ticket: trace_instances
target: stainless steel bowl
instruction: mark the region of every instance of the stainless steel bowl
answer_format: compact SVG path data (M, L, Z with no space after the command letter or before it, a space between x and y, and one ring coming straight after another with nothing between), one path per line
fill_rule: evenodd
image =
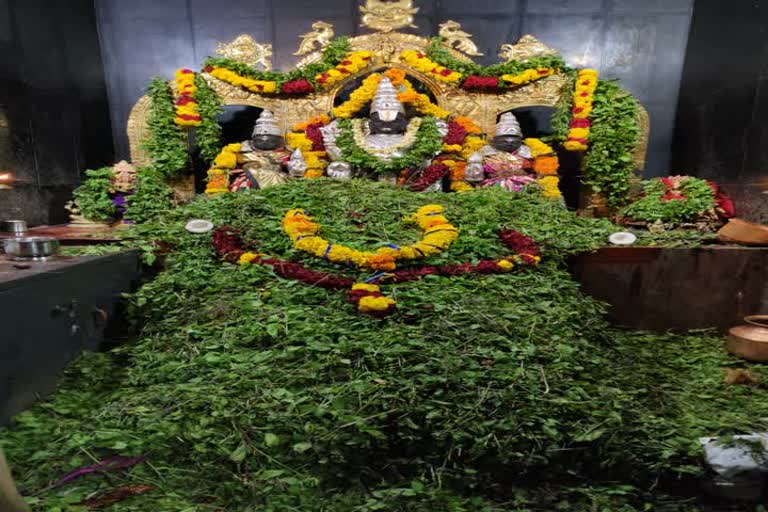
M3 244L4 252L9 256L13 258L30 259L43 259L48 258L57 254L59 249L59 241L51 237L25 237L21 238L16 238L4 239Z
M28 229L26 221L22 220L5 220L0 222L0 231L7 233L12 233L15 235L20 236L26 234Z

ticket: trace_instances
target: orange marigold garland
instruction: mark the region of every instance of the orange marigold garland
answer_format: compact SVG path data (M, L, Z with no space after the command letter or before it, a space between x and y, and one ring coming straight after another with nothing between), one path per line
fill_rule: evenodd
M199 126L202 122L197 103L194 96L197 90L195 83L195 72L189 69L179 69L175 74L175 81L179 96L175 103L176 107L175 123L180 126L188 127Z
M564 142L563 147L568 150L582 152L587 150L588 146L588 141L591 123L590 118L594 96L594 92L597 86L598 76L598 72L593 69L584 69L579 71L576 79L573 96L573 107L572 109L573 117L570 123L566 141Z

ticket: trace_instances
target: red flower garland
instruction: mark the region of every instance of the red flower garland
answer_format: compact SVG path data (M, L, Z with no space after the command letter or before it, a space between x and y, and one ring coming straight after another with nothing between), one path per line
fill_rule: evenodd
M293 80L283 83L281 87L281 93L288 95L303 95L311 93L315 91L315 89L311 82L305 79L296 79L298 80Z
M419 178L409 185L410 190L418 192L426 190L428 188L446 175L450 168L445 164L441 162L435 162L428 166L424 171Z
M499 88L499 79L495 77L489 77L472 75L467 77L462 84L461 87L466 90L495 90Z
M448 121L448 132L443 140L443 144L448 145L463 145L467 134L467 130L460 124L453 120Z
M325 151L325 148L321 131L320 130L324 125L321 123L316 123L307 126L304 133L307 138L313 143L312 147L312 151Z
M511 229L499 230L498 235L502 242L512 253L520 255L541 256L541 251L538 245L529 237Z

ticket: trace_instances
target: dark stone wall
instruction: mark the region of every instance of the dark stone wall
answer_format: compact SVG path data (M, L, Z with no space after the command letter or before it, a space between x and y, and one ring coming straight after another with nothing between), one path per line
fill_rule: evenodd
M23 182L12 190L0 190L0 218L23 218L33 225L64 222L67 218L64 206L84 169L111 163L114 158L107 98L93 5L91 0L0 0L0 171L11 171Z
M742 0L728 3L727 7L719 0L696 0L684 69L673 149L673 170L677 173L695 175L721 183L736 201L737 214L758 222L768 222L768 105L768 2Z
M437 24L448 19L459 21L465 30L473 34L486 63L496 62L499 45L514 41L529 32L561 52L570 64L581 67L592 66L600 70L603 76L617 78L644 103L650 113L652 126L647 175L653 176L667 174L679 83L693 0L473 0L415 0L419 10L412 32L427 36L437 34ZM229 41L241 33L251 34L257 41L273 43L275 69L289 68L299 60L291 54L298 48L299 36L309 30L313 20L332 22L338 35L357 35L364 29L359 28L358 0L162 0L96 0L96 9L108 87L116 151L119 158L128 157L128 145L125 128L130 108L141 95L150 77L156 74L170 79L179 67L199 68L204 58L213 53L218 41Z

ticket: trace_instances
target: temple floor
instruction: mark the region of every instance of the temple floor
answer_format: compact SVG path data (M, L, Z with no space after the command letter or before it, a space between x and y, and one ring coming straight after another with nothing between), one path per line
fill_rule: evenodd
M137 333L135 340L109 352L85 354L69 368L58 392L18 417L0 436L10 460L28 461L17 476L22 491L42 510L77 510L118 487L126 494L110 511L272 510L363 511L661 510L670 511L729 510L699 503L701 481L706 474L698 438L763 431L768 410L761 383L768 377L766 368L738 360L722 350L722 336L711 330L676 335L618 329L606 321L606 305L586 296L565 268L568 256L598 248L615 228L603 220L578 218L539 195L486 189L467 194L416 194L373 182L304 180L273 189L200 199L126 233L126 241L164 269L129 299L129 313ZM397 312L383 319L358 314L345 293L278 277L270 266L227 264L212 250L210 234L190 234L183 226L195 217L238 228L251 250L362 281L373 273L340 268L295 250L280 225L287 210L302 207L321 224L323 237L359 249L414 242L420 232L403 219L429 203L440 204L460 235L447 251L424 262L430 265L458 265L506 255L496 232L511 228L533 238L542 248L541 264L494 275L426 276L421 280L381 286L384 294L397 300ZM114 471L97 471L60 481L68 472L119 456L133 462ZM726 368L748 369L756 380L751 386L724 383Z

